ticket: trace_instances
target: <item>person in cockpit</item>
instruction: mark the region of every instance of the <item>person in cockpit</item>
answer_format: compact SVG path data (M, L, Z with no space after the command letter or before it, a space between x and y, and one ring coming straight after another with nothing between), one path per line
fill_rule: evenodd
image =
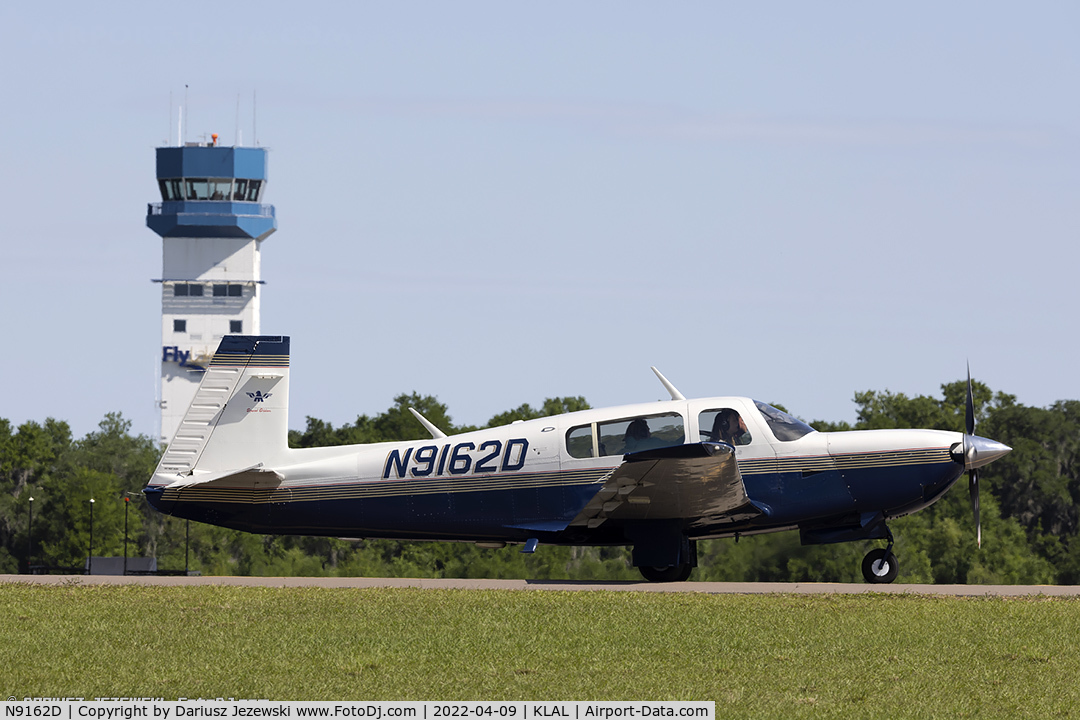
M749 445L752 438L740 414L732 408L726 408L719 411L715 417L712 432L710 436L710 441L727 443L733 446Z
M652 437L647 421L643 418L636 418L630 422L624 435L623 453L631 453L654 448L664 447L668 444L661 439Z

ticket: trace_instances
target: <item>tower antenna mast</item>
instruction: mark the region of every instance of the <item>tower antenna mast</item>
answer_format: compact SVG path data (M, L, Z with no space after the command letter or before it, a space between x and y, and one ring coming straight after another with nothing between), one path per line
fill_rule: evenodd
M183 109L185 114L185 119L189 120L187 114L189 110L188 91L188 86L189 85L185 84L185 100ZM186 135L181 135L181 140L180 145L183 146L186 140ZM189 123L185 122L184 124L185 126Z

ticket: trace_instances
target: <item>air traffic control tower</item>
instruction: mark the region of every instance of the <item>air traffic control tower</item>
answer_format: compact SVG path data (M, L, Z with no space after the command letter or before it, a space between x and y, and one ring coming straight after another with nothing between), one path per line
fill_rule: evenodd
M264 148L218 146L216 135L213 142L156 148L156 171L162 202L148 204L146 225L163 238L163 262L160 282L162 290L162 334L160 395L161 441L171 441L200 383L204 371L222 336L229 334L259 335L261 286L260 243L277 229L274 206L259 204L267 181L267 152Z

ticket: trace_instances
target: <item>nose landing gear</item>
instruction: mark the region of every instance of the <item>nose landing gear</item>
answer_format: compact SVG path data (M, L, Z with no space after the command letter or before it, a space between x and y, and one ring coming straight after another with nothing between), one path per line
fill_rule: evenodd
M862 562L862 572L866 581L870 583L891 583L896 579L899 569L898 560L892 552L894 541L891 531L886 528L888 535L888 546L883 549L879 548L869 551Z

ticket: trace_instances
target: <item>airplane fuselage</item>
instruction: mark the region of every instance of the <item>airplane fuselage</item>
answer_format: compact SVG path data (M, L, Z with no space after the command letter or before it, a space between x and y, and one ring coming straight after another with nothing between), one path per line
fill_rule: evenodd
M961 433L926 430L888 430L830 433L812 432L781 442L753 402L743 397L661 402L579 412L431 440L288 450L273 464L277 477L234 478L226 482L168 488L167 478L156 478L145 492L155 507L174 515L258 533L522 543L532 537L551 544L626 544L626 524L676 520L692 540L802 527L858 524L865 513L895 517L926 507L950 487L965 467L952 456ZM676 498L655 499L647 488L637 488L593 527L580 515L624 458L626 447L604 448L603 437L616 437L635 418L657 418L667 446L702 442L711 430L702 426L719 409L733 409L742 416L751 440L734 448L748 497L762 511L747 519L710 521L708 514L685 516Z

